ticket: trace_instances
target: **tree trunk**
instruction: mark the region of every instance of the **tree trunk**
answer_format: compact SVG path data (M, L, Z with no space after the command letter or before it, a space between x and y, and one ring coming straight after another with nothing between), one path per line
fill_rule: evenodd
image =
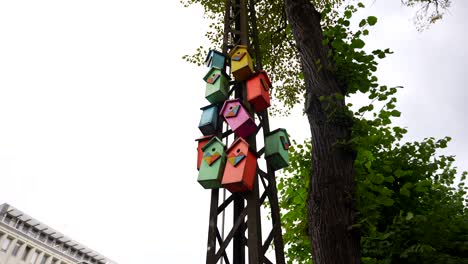
M308 212L309 233L312 241L312 254L314 264L329 264L360 263L360 242L359 233L351 227L355 222L354 196L355 180L354 164L355 154L348 149L341 147L337 142L344 139L349 139L352 123L350 118L339 118L339 113L344 113L346 109L344 99L335 99L331 102L326 100L319 100L321 96L330 96L336 94L343 94L343 89L339 86L335 76L328 68L334 64L327 57L328 48L322 44L323 37L320 22L320 15L309 0L285 0L285 9L296 43L301 59L306 88L306 96L305 109L310 125L312 140L312 166L307 206Z

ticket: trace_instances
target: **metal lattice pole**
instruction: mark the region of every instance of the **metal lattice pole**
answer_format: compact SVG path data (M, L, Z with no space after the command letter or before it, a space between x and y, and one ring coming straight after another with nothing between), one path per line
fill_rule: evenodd
M274 172L268 163L266 171L258 167L253 190L245 193L233 193L219 204L219 189L212 189L209 221L208 240L206 264L218 264L222 260L227 264L241 264L274 263L266 257L267 249L274 245L276 263L285 264L284 251L276 184ZM230 50L237 45L246 45L253 55L256 71L262 70L262 62L256 27L255 0L226 0L225 21L222 51L226 56ZM264 154L264 149L256 150L256 143L257 135L264 137L270 130L267 110L255 115L260 123L256 133L247 139L251 149L260 157ZM218 216L223 213L232 206L233 224L226 237L220 234L218 227ZM264 241L262 238L262 219L261 210L267 199L271 210L271 227ZM232 82L233 87L230 91L236 98L245 99L246 86L245 82ZM231 130L221 130L216 134L220 138L225 138L233 135ZM228 247L232 248L231 258L227 251ZM247 260L246 262L246 245L248 249ZM254 116L254 112L250 108L250 113Z

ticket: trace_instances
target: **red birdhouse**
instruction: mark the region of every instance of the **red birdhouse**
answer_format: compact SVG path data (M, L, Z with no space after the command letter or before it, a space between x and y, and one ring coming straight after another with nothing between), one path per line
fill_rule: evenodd
M215 135L207 135L209 136L204 136L200 138L196 139L197 143L198 141L197 153L198 151L197 160L197 170L201 169L200 168L201 162L203 156L203 152L202 150L203 146L211 140L214 136Z
M246 83L247 91L247 101L253 105L255 112L262 112L270 106L270 94L271 82L266 72L262 70L248 79Z
M249 145L243 138L239 137L236 141L234 141L227 151L227 161L224 172L222 180L222 186L230 191L234 193L239 192L252 191L255 179L257 166L257 157L253 152L249 150Z

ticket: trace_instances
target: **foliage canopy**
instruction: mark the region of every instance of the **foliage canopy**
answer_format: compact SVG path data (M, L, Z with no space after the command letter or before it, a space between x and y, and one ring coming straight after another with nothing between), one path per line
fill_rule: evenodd
M348 115L353 119L353 127L352 138L346 142L337 142L337 146L353 149L357 154L355 162L357 188L356 193L358 221L352 228L359 229L361 236L361 254L363 263L468 263L468 241L467 188L465 184L467 172L462 172L459 185L455 186L457 171L453 165L454 157L435 154L439 150L445 148L450 140L449 136L439 140L427 138L420 142L410 142L404 143L403 138L408 130L392 125L392 118L400 117L400 113L396 108L396 94L399 87L390 87L379 85L374 73L377 69L377 59L382 59L391 53L388 49L382 50L378 49L368 53L362 49L366 43L361 39L369 33L369 28L377 23L377 18L372 16L360 20L358 31L351 32L349 28L351 17L362 4L347 6L341 15L330 9L324 9L323 14L325 20L330 17L335 20L324 25L324 45L330 45L335 66L335 72L346 89L346 94L361 92L367 95L370 103L353 112L350 103ZM311 143L307 141L291 147L291 164L280 179L278 188L280 193L280 207L284 209L282 217L289 263L312 263L306 211L307 194L311 172ZM322 98L322 100L333 100L333 98ZM381 109L374 109L378 105L382 105Z
M261 53L263 54L263 67L268 72L271 79L275 84L274 95L278 100L274 100L276 112L288 113L291 108L298 104L303 102L303 97L305 90L299 56L291 29L286 17L283 0L256 0L256 4L258 35ZM198 4L204 8L206 18L210 21L209 30L205 35L212 45L208 47L199 46L193 55L187 55L182 57L189 62L202 65L209 49L216 49L221 47L224 21L224 14L225 0L179 0L187 7L191 5ZM451 0L401 0L401 3L409 7L417 8L415 23L418 29L423 29L442 18L445 12L451 5ZM310 0L320 12L330 8L338 9L344 0ZM324 26L337 22L337 13L326 12L330 17L324 21ZM365 45L361 42L356 42L355 45ZM369 32L364 30L364 34Z

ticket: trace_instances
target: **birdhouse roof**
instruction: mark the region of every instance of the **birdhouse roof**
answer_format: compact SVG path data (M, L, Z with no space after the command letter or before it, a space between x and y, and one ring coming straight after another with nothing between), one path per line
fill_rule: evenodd
M202 147L202 151L204 151L212 145L215 144L220 144L224 149L226 148L222 141L217 137L213 137L211 140Z
M231 145L227 150L226 152L230 152L234 147L240 143L243 143L247 145L248 147L249 145L250 144L241 137L238 137Z
M289 139L289 137L287 133L286 129L282 128L277 128L279 129L276 129L272 131L271 131L264 136L268 136L279 132L283 132Z
M231 51L230 50L229 57L233 57L231 56L236 52L237 52L238 49L245 49L248 53L248 47L244 45L239 45L235 46Z
M245 107L242 102L239 98L235 98L237 99L226 100L223 105L219 114L221 116L222 116L225 109L229 103L236 103L236 102L240 104L241 105L245 108Z
M220 52L216 50L209 50L209 51L206 57L205 62L208 62L211 57L215 54L217 54L226 58L227 58L227 56L221 52Z
M270 89L272 85L270 78L268 76L267 72L263 70L261 70L257 72L252 76L249 78L254 78L260 75L262 75L265 77L265 81L266 80L269 87Z
M220 71L221 73L226 79L230 80L229 74L228 76L223 70L213 66L214 67L210 67L209 71L207 73L203 78L206 82L207 80L214 71Z
M244 138L240 137L238 137L229 147L226 151L226 153L228 153L237 146L237 145L242 143L247 145L248 148L250 152L256 156L258 159L258 156L255 150L251 148L249 144Z
M197 139L194 141L201 141L210 139L214 137L214 135L206 135L208 136L204 136Z
M215 104L211 104L200 108L200 110L204 110L208 109L212 107L217 107L215 108L219 107Z

